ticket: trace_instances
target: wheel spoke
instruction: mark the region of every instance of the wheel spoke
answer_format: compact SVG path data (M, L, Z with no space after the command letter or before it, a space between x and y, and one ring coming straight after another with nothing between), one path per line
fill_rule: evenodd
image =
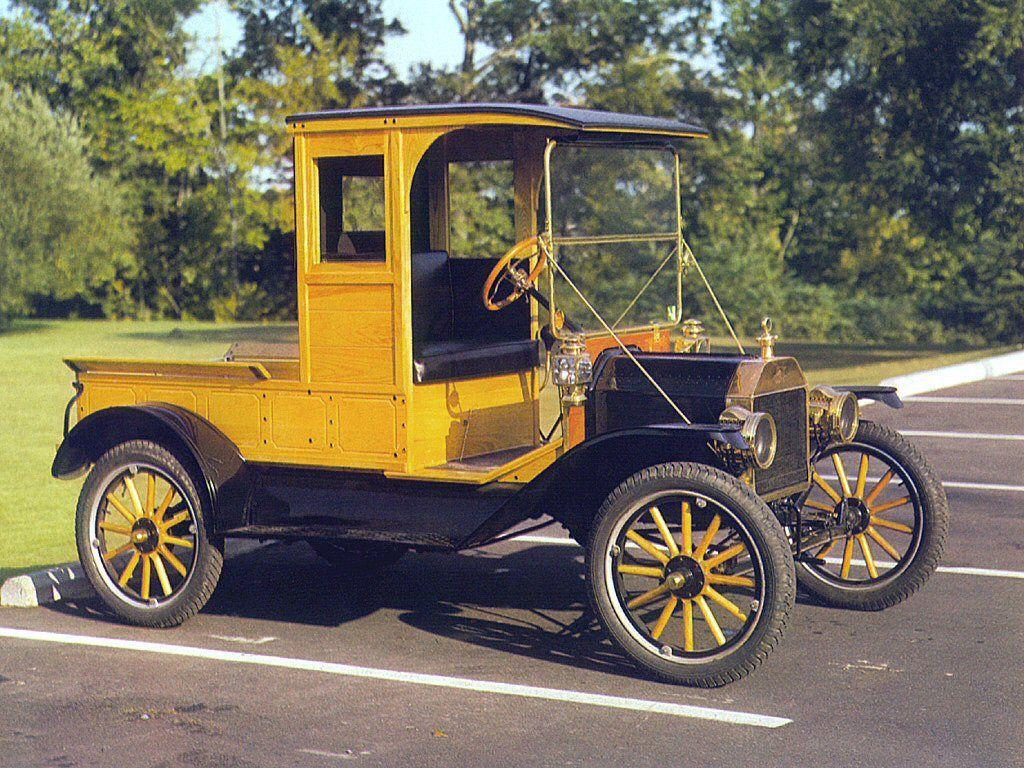
M145 511L146 515L152 515L155 510L156 480L155 474L147 472L147 495Z
M665 565L669 562L669 557L662 552L655 544L636 532L631 530L626 535L627 538L653 557Z
M694 559L698 560L702 560L719 529L722 521L720 515L716 514L712 519L708 527L704 537L693 554Z
M621 564L617 567L620 574L641 576L660 579L664 577L664 571L660 568L648 566L643 566L628 564Z
M194 546L193 542L182 538L166 535L162 538L165 543L192 549Z
M654 627L652 628L651 635L653 639L659 639L667 626L670 619L678 604L678 598L672 596L666 604L658 618Z
M858 534L857 540L864 557L865 563L870 576L874 579L878 577L878 572L867 539L863 534Z
M106 496L106 501L116 509L129 523L133 523L137 520L137 516L133 513L118 499L109 492Z
M127 552L133 549L133 544L129 542L120 547L104 554L103 558L108 561L112 560L118 556Z
M702 563L708 571L741 554L746 550L745 545L741 543L733 546L719 553L713 557L702 561Z
M162 555L181 576L187 576L187 569L183 563L165 546L162 543L158 548L159 553Z
M830 513L834 511L834 507L830 506L811 500L807 500L804 506Z
M862 453L860 463L856 487L855 496L862 499L864 495L869 468L870 459L868 453Z
M694 598L711 632L719 645L725 644L726 639L720 627L709 606L702 596L699 595Z
M160 526L164 531L168 531L180 523L190 518L190 515L188 511L182 511L165 522L161 522Z
M683 600L684 616L684 650L690 652L694 651L694 628L693 605L692 600Z
M853 537L847 537L842 563L840 575L842 579L848 579L851 565L854 546L854 541Z
M107 521L100 522L98 527L104 531L130 537L131 532L130 528L114 524Z
M153 566L156 572L165 596L169 596L172 590L162 558L158 552L154 552L149 555L153 563Z
M749 577L724 574L708 573L706 576L708 584L714 584L726 586L755 588L755 580Z
M873 514L872 513L871 520L872 524L879 527L882 527L908 534L913 534L913 530L909 527L903 524L880 518Z
M910 502L911 500L909 496L905 496L894 500L892 500L871 508L872 514L881 513L904 505Z
M690 504L687 500L682 503L682 553L689 556L693 551L692 520L692 516Z
M175 488L172 485L168 490L165 496L155 514L154 517L158 524L162 522L165 515L172 501L177 495ZM188 515L187 511L181 514Z
M870 507L882 492L892 479L895 473L893 469L889 469L880 479L876 485L864 500L866 505Z
M138 552L134 552L132 557L119 578L118 582L121 587L126 587L128 582L131 578L141 558Z
M731 601L709 586L705 586L705 594L709 598L723 607L730 613L741 621L745 623L747 619L746 615Z
M663 583L631 600L627 604L628 609L634 609L651 603L668 593L669 589L668 585Z
M671 555L675 556L679 554L679 549L663 517L657 507L651 506L649 510L650 515L655 523Z
M135 513L137 517L145 517L146 513L144 512L138 492L133 480L129 475L125 475L123 479L124 485L130 498Z
M837 541L838 540L833 540L828 542L816 553L815 557L820 559L825 557L834 547Z
M147 556L141 558L143 567L141 588L140 595L143 600L148 600L150 596L151 576L151 559Z
M835 468L844 497L848 498L852 496L848 478L846 474L845 468L839 453L833 453L831 456L832 461Z
M888 554L897 561L901 560L901 556L899 553L873 526L869 525L866 529L866 533Z
M838 492L826 481L821 476L816 470L812 470L812 480L820 488L837 504L841 502L842 498Z

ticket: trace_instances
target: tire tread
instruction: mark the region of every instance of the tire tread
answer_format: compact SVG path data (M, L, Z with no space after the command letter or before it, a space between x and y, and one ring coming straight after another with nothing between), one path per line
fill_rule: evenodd
M796 589L795 572L790 549L778 519L764 501L748 486L730 475L714 467L698 463L674 462L648 467L627 478L605 500L594 519L587 538L586 557L588 579L592 584L595 553L592 543L598 528L607 515L611 514L622 498L642 485L667 479L682 479L705 485L725 493L737 495L752 516L754 524L761 527L769 541L773 539L786 566L777 572L777 597L771 624L754 647L738 650L735 658L729 657L730 665L722 670L700 672L695 669L686 670L686 674L668 675L646 664L634 654L629 655L657 677L670 682L681 683L703 688L716 688L738 681L752 672L760 665L783 639L792 615ZM591 587L588 591L591 608L598 617L602 615L597 603L597 590Z

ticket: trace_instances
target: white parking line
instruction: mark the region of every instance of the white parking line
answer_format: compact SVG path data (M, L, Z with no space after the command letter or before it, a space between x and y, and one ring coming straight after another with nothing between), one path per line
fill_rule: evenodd
M906 436L957 439L986 440L1024 441L1024 435L1016 434L967 433L965 432L950 432L923 430L899 430L901 434Z
M316 672L359 678L380 680L585 705L767 728L777 728L790 723L791 719L745 712L568 690L365 667L329 662L115 638L0 627L0 636L15 639L140 652Z
M949 481L941 483L944 487L951 488L1013 492L1024 492L1024 486L989 483L985 483L962 481Z
M904 398L904 402L959 404L998 405L1024 406L1024 399L1008 398L972 397L934 396L912 396Z
M957 566L940 566L935 570L939 572L1002 578L1019 579L1024 580L1024 572ZM896 562L885 560L875 560L875 565L884 568L892 568ZM832 557L823 558L828 563L836 565L842 565L842 558ZM863 567L867 564L861 559L851 558L851 564Z
M974 482L968 481L942 481L941 485L946 488L959 489L1000 491L1005 492L1024 492L1024 486L1003 484ZM821 477L827 480L838 480L837 476L833 474L822 474ZM881 478L877 476L868 476L867 482L877 482ZM897 480L896 483L901 482Z
M1001 377L994 380L1024 381L1024 375L1016 374L1014 375L1009 375Z
M1024 579L1024 571L990 569L960 566L938 566L936 571L943 573L1015 579ZM564 537L527 535L515 537L511 540L546 545L580 547L574 540ZM890 567L896 564L891 561L876 561L876 565ZM841 559L835 558L825 558L826 562L841 564ZM864 561L854 559L852 563L864 566Z

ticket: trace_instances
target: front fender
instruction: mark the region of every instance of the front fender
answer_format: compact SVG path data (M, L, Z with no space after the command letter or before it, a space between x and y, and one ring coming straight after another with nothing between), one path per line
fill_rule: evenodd
M722 441L743 449L747 446L740 434L740 424L680 424L638 427L604 433L574 446L523 488L460 544L460 548L477 546L526 520L546 514L563 524L582 544L591 518L614 488L631 475L647 467L675 461L691 461L721 467L721 463L709 445L710 441Z
M903 407L903 403L897 392L897 387L877 385L851 385L847 386L833 386L836 391L853 393L859 400L866 399L876 400L891 408L900 409Z
M211 513L206 521L212 532L227 530L244 524L244 503L250 480L248 467L234 443L212 424L194 412L174 405L162 403L148 403L134 406L117 406L94 412L75 425L58 448L51 471L56 479L70 479L81 475L106 451L123 442L138 439L150 440L171 451L194 476L203 499Z

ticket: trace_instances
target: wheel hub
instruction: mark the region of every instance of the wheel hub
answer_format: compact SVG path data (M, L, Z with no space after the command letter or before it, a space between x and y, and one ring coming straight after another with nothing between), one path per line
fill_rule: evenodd
M149 554L157 549L159 542L159 531L154 521L148 518L141 518L132 525L131 534L130 536L132 543L139 552L143 554Z
M665 582L671 592L678 597L690 599L700 594L704 588L706 581L704 572L699 563L694 558L684 555L678 555L670 560L665 567L666 571Z
M862 499L854 497L844 498L844 499L836 505L835 514L839 527L845 529L849 534L854 535L863 533L871 523L871 512L867 505Z

